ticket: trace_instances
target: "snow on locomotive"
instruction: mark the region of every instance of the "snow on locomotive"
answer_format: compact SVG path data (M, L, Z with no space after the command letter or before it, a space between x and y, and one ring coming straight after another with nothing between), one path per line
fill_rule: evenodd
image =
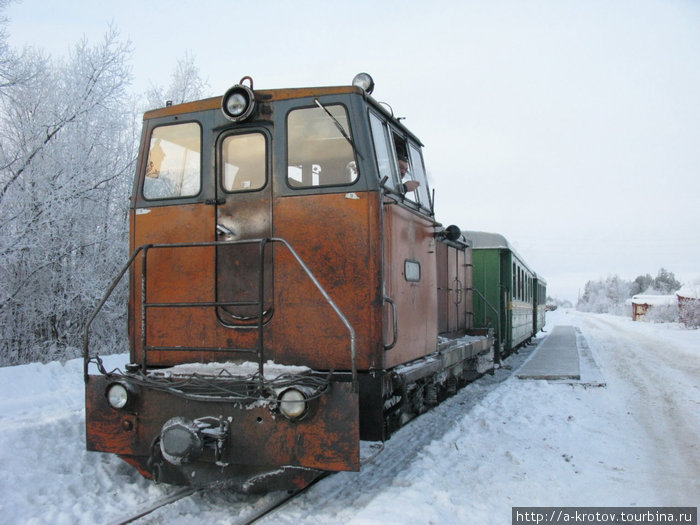
M123 370L107 372L89 341L91 317L84 336L87 449L117 454L148 478L168 483L200 485L223 481L245 491L302 487L325 471L359 470L361 440L382 441L412 416L422 412L463 383L493 368L493 340L486 327L473 327L472 251L458 228L436 222L418 138L371 96L373 81L363 73L350 86L257 90L248 76L222 96L146 112L130 211L130 259L115 283L128 272L130 277L128 313L130 357Z

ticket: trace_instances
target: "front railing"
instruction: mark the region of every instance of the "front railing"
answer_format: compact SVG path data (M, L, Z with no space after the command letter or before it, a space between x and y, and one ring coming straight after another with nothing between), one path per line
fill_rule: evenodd
M259 376L263 378L264 352L264 303L266 282L264 269L265 251L268 245L275 243L284 245L347 329L349 334L353 392L357 392L357 364L355 331L349 321L318 280L308 266L288 242L281 238L263 238L240 241L218 241L191 243L149 244L138 247L113 281L100 302L89 317L84 331L83 344L84 376L86 383L88 379L88 368L90 360L90 328L94 320L121 280L134 263L139 254L143 252L141 275L141 340L143 352L143 371L147 370L148 350L162 350L162 347L152 347L147 345L147 309L180 308L238 306L249 306L258 307L257 325L247 327L257 330L256 348L236 349L229 349L198 347L185 349L204 351L218 351L225 350L252 353L256 354L259 370ZM181 302L158 302L148 303L147 296L148 255L151 250L167 249L229 246L259 244L258 283L258 301L203 301ZM184 350L181 346L177 350Z

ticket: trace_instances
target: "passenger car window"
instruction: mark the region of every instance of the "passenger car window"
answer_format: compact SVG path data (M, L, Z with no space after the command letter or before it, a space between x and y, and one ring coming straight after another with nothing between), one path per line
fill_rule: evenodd
M359 178L352 146L339 129L335 121L336 119L351 139L352 137L346 110L340 105L324 106L334 116L335 120L321 107L306 108L294 110L289 113L287 121L288 141L288 170L287 181L291 187L298 188L352 184Z
M147 199L162 199L195 196L200 192L201 184L201 135L199 123L187 123L157 127L152 132L143 190L143 196Z
M260 133L249 133L245 134L227 136L222 143L222 187L227 192L250 191L262 188L266 182L266 144L264 135Z

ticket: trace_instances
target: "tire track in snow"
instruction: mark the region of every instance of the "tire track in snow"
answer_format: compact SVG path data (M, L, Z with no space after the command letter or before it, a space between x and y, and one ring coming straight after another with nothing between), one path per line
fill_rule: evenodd
M659 485L671 504L696 504L700 488L700 452L697 439L700 423L699 397L700 371L699 359L684 352L671 341L655 334L642 334L626 326L627 319L596 316L581 316L589 342L595 345L607 375L614 374L620 379L614 383L630 385L619 394L624 396L629 410L645 431L652 457L656 458L655 464L647 466L664 482Z

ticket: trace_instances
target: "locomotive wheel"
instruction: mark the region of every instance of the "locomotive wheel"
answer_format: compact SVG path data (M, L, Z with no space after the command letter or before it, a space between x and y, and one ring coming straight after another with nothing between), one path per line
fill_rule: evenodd
M423 387L420 386L414 390L411 399L411 406L413 411L417 414L421 414L426 411L424 400L424 396Z

